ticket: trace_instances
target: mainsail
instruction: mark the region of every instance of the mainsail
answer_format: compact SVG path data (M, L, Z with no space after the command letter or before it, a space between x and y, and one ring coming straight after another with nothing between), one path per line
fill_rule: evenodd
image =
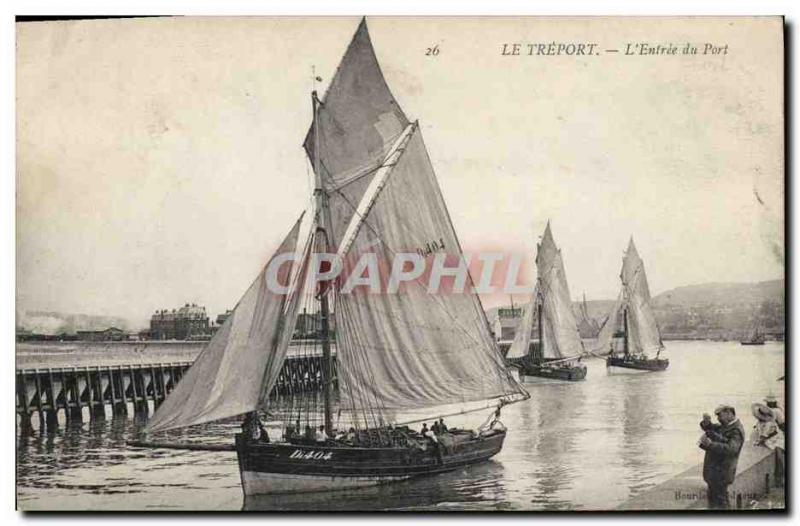
M584 351L573 310L562 256L554 241L548 221L541 243L538 244L536 261L538 278L537 285L517 330L507 358L516 358L528 354L531 328L539 321L538 311L541 310L541 322L544 339L540 338L541 357L547 359L560 359L581 356Z
M615 333L624 330L625 321L627 320L628 353L633 354L647 354L651 352L658 352L663 349L663 345L653 311L650 302L650 294L643 262L639 255L632 238L631 238L624 258L621 273L622 290L620 297L614 306L599 337L597 351L607 353L609 344Z
M285 263L278 268L277 281L280 286L295 282L288 294L277 294L271 290L267 270L276 256L296 250L302 218L300 217L270 260L242 297L231 314L197 358L192 366L148 422L146 431L154 432L204 423L252 411L263 406L282 367L297 316L298 290L302 290L305 273L301 263ZM308 242L299 246L304 253L301 261L307 261Z
M387 268L398 253L419 253L432 246L438 247L426 257L427 268L438 254L446 254L450 261L460 261L463 256L418 127L410 123L390 92L379 68L366 25L362 20L327 92L304 144L312 164L319 173L328 198L331 243L343 259L345 269L353 269L358 259L368 253ZM408 282L396 293L375 294L356 289L349 293L335 293L336 340L340 395L343 406L379 416L383 410L412 409L527 394L510 375L491 336L478 296L471 290L462 294L430 294L422 280Z
M581 356L584 351L573 310L562 256L560 250L556 247L548 221L542 240L539 246L536 260L538 277L539 305L542 310L543 340L542 357L548 359L557 359Z
M342 398L354 406L369 405L377 410L402 408L407 409L466 402L523 394L524 390L510 376L491 336L477 295L471 291L460 293L428 293L426 281L410 281L396 293L374 294L356 289L351 294L338 294L335 310L338 329L336 333ZM436 245L436 250L426 257L426 266L439 254L447 255L449 261L460 261L463 257L419 130L416 127L405 149L365 218L345 257L345 268L352 268L364 254L374 254L378 262L392 262L397 253L415 253L423 247Z

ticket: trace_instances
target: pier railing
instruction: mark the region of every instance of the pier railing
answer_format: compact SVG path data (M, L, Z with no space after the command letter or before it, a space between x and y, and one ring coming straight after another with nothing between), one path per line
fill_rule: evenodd
M82 421L86 411L91 420L105 418L107 406L114 417L129 415L129 408L136 414L149 414L151 401L154 408L159 406L174 388L191 365L191 361L163 363L21 369L16 371L16 411L20 418L22 428L30 427L33 416L38 416L40 429L58 427L58 412L63 410L66 422ZM320 390L322 383L322 356L288 356L270 395L270 397L287 396ZM334 387L336 387L336 367L334 366Z

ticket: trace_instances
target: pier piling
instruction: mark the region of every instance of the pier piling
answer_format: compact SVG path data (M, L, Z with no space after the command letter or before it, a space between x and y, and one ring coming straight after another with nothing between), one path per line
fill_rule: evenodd
M69 425L83 423L83 409L87 408L88 418L93 421L106 419L106 405L110 406L112 418L125 418L129 413L129 402L135 415L145 417L150 414L150 401L156 409L173 390L192 362L171 362L162 363L54 368L20 369L16 371L16 412L20 417L20 425L23 430L32 429L32 416L37 413L40 430L55 431L58 427L58 412L63 409L65 420ZM319 391L322 387L322 356L289 356L269 396L290 396L298 393ZM334 356L333 387L337 388L336 362Z

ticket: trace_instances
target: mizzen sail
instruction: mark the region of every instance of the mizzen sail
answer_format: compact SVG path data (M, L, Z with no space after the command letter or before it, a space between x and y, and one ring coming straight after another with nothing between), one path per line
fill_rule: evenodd
M229 317L200 354L175 389L158 409L148 423L145 431L154 432L194 425L229 417L255 410L264 402L280 372L294 327L297 313L297 294L292 290L302 290L305 274L300 263L284 263L278 268L277 283L284 286L294 281L295 286L286 294L279 294L271 290L267 271L275 257L296 250L302 217L296 223L267 264L245 293ZM304 255L300 261L307 261L307 247L301 245Z

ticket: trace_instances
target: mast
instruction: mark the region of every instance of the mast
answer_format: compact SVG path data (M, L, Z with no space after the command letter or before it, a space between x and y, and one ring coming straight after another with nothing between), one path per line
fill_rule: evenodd
M624 326L623 330L624 340L624 356L627 358L629 354L629 344L628 321L628 311L627 306L623 310L623 316Z
M319 148L319 130L318 113L320 102L315 89L312 93L312 104L315 134L314 143L315 154L314 159L314 167L315 181L314 196L317 213L317 253L328 253L330 248L327 232L325 228L325 219L328 214L328 206L327 197L323 187L320 165ZM324 411L324 422L326 433L331 433L332 429L332 363L329 333L329 308L327 288L323 288L319 294L322 349L322 379Z
M537 319L539 335L539 344L535 361L540 364L543 360L544 352L544 333L542 319L542 306L543 302L537 297L538 306L537 307Z

